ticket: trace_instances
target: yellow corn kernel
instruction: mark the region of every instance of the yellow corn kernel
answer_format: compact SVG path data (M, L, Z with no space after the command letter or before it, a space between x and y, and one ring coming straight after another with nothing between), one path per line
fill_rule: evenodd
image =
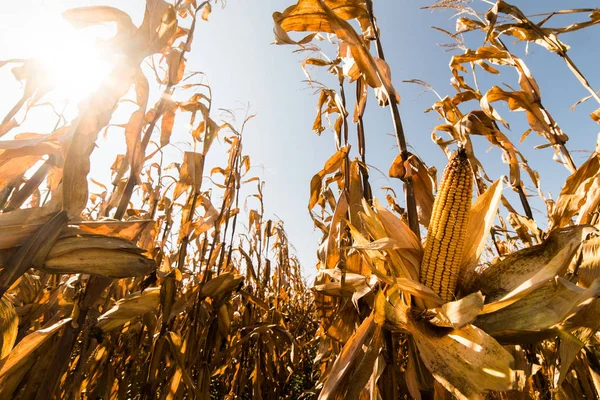
M420 281L435 291L444 302L453 301L454 297L467 228L471 204L473 179L471 167L464 149L460 149L453 155L443 173L438 192L434 204L429 226L420 273Z

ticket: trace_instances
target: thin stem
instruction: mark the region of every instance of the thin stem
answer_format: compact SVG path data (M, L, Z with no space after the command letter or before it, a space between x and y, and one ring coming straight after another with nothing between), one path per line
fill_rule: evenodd
M403 163L407 160L409 155L404 131L396 98L392 94L388 93L389 104L391 111L398 145ZM420 234L415 194L413 184L411 178L406 178L404 181L406 192L406 202L409 226L418 238L420 238ZM371 25L374 33L377 51L380 59L385 60L378 30L374 17L372 0L366 0L367 8Z
M361 171L363 187L363 194L368 203L372 204L372 191L369 182L369 176L366 161L366 145L364 125L362 112L358 114L357 128L358 150L363 166L360 170ZM356 86L356 105L360 103L362 92L362 88L364 84L362 80L358 80Z

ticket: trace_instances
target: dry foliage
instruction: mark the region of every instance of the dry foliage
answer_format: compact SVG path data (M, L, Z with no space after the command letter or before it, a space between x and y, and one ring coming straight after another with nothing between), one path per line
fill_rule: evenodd
M445 32L458 41L450 65L454 95L438 99L429 111L436 111L444 122L433 129L432 138L451 159L435 196L436 173L407 148L389 65L385 60L371 0L301 0L281 12L273 13L276 43L297 46L299 51L310 53L301 65L323 67L335 77L336 87L321 88L313 130L321 135L325 118L332 122L336 150L311 182L309 208L316 227L322 231L315 295L321 318L317 336L320 344L314 364L321 374L316 387L319 399L474 398L596 398L600 397L597 299L600 287L597 268L598 178L598 152L578 168L567 147L568 138L543 104L539 87L527 66L501 39L506 36L542 47L562 58L589 94L600 104L600 99L571 58L559 35L600 23L599 9L563 10L536 17L534 22L511 4L499 0L483 15L470 7L469 1L440 1L431 8L452 10L456 19L456 33ZM403 181L406 209L401 208L391 194L387 198L390 209L383 207L372 194L365 154L365 112L370 86L379 104L390 109L400 151L388 174ZM544 197L538 175L506 133L509 125L493 105L503 101L510 111L524 111L530 132L537 132L555 152L554 158L571 172L557 200ZM492 179L488 176L471 140L477 134L501 149L509 178ZM478 83L477 74L501 74L496 65L515 70L519 89L485 88ZM547 221L535 220L523 179L529 179L547 206ZM560 14L588 14L581 22L560 28L545 28L547 21ZM470 50L461 37L466 33L482 38L482 46ZM338 51L329 57L314 43L327 39ZM352 158L348 135L357 133L358 157ZM504 196L502 187L507 184L517 196ZM520 207L510 204L511 197L520 199ZM459 145L457 157L450 146ZM598 121L599 110L590 116ZM473 191L478 196L471 205Z
M77 28L116 21L117 33L105 46L121 58L99 89L79 105L79 115L72 122L60 117L59 124L48 133L15 133L23 118L52 90L52 83L44 81L43 66L33 60L8 60L17 78L25 82L23 96L0 125L0 219L0 398L72 399L87 398L268 398L297 397L310 386L312 357L310 347L316 328L310 294L301 278L299 262L293 257L282 222L264 219L262 181L249 175L250 158L243 153L242 132L249 115L240 128L213 119L212 93L199 73L186 73L186 54L191 51L196 24L207 21L211 8L210 2L147 0L143 23L136 27L126 13L111 7L90 7L67 10L63 16ZM94 152L105 150L96 146L102 130L123 136L126 152L117 155L112 168L112 189L92 179L97 170L90 159ZM165 150L174 129L184 129L191 125L189 139L194 150L185 152L180 160L170 158ZM211 166L205 162L217 139L227 150L225 166ZM122 104L136 103L127 123L115 126L114 111Z
M312 293L304 284L281 221L265 220L261 180L248 176L251 161L242 149L243 125L214 120L211 91L199 73L186 73L186 54L192 50L195 26L210 17L211 2L147 0L144 20L138 28L123 11L107 7L77 8L63 14L76 27L116 21L117 32L107 45L123 57L100 88L79 106L79 116L69 123L62 117L49 133L17 132L19 125L53 87L41 78L44 66L33 60L9 60L16 78L24 82L24 94L0 124L0 353L0 398L54 398L310 398L331 399L462 398L596 398L600 396L600 367L597 331L600 327L600 249L598 232L600 165L599 150L578 167L567 149L568 138L542 103L539 87L526 64L501 41L502 34L540 46L561 57L588 92L600 105L600 99L571 58L559 35L600 23L600 10L563 10L532 20L514 6L499 0L482 17L464 1L441 1L433 7L458 11L456 40L463 34L481 35L484 45L470 50L461 40L450 64L455 95L441 98L431 107L444 121L433 129L432 138L451 159L437 190L436 171L409 151L399 112L399 101L383 51L371 0L302 0L273 15L276 41L310 53L301 66L327 67L339 86L320 89L313 130L320 135L331 120L336 150L310 182L309 214L323 235L318 252L318 273ZM365 153L365 112L371 87L379 105L390 108L399 152L388 173L404 182L404 209L390 193L385 208L373 195ZM543 197L540 178L505 132L509 125L492 104L503 101L511 111L524 111L530 130L542 135L570 173L557 200ZM92 158L101 131L120 128L127 149L112 164L112 189L93 180ZM508 178L490 179L475 151L471 135L479 135L502 150ZM179 118L187 117L193 150L174 161L165 152ZM516 71L518 90L478 86L476 64L486 74L499 75L498 65ZM524 179L530 179L547 208L547 221L534 220ZM560 28L543 27L555 14L588 14L581 22ZM207 165L207 157L217 139L227 147L225 166ZM122 103L137 105L126 124L114 124L114 112ZM327 37L338 49L334 58L323 57L314 41ZM507 184L521 203L514 207L502 192ZM348 136L356 131L358 156L353 159ZM160 92L152 92L149 77L156 79ZM243 198L244 186L257 189ZM590 116L598 122L600 110Z

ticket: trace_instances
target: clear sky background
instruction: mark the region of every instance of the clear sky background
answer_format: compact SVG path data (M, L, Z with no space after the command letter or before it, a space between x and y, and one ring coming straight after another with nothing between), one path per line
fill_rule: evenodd
M307 84L300 65L302 55L293 54L294 47L273 45L272 14L292 4L292 0L228 0L226 8L214 7L209 22L199 24L188 60L188 71L203 71L210 80L216 107L241 110L248 104L255 117L245 131L245 152L250 155L256 174L266 181L265 198L267 217L275 215L285 221L286 230L307 275L313 275L320 232L315 230L307 210L310 180L334 151L333 134L328 130L318 136L311 131L318 98ZM438 45L451 42L445 35L431 28L435 25L454 32L454 23L451 13L419 9L433 1L375 0L375 11L381 31L386 58L391 67L393 83L403 99L400 108L408 141L414 153L441 172L446 162L444 154L431 140L431 129L439 123L434 113L424 113L436 100L435 94L402 80L419 79L427 82L442 96L453 95L448 64L452 55ZM570 139L567 145L579 167L595 147L598 126L587 115L600 106L591 100L571 112L569 107L587 94L559 57L538 46L530 46L527 57L522 43L516 53L524 58L541 88L543 103ZM0 59L19 57L26 49L18 46L19 38L45 34L32 17L76 6L103 4L119 7L132 15L137 24L143 16L144 2L140 0L102 1L69 0L25 1L0 0ZM378 108L372 96L366 117L367 162L371 166L372 187L392 186L403 198L400 181L387 178L387 171L397 152L389 110ZM569 54L596 89L600 88L598 40L600 36L600 25L560 37L572 47ZM533 133L518 147L541 176L542 188L556 197L569 171L552 160L553 149L532 150L546 141ZM527 15L567 8L598 8L597 0L543 1L514 1ZM492 179L508 173L508 167L502 163L497 148L484 153L488 147L483 137L473 139L480 146L479 155ZM20 94L6 67L0 70L0 82L4 94L0 100L0 115L6 113ZM509 116L506 107L498 106L498 110L511 124L511 131L504 131L516 145L527 126L524 112ZM487 80L483 72L479 73L481 87L504 82L516 87L516 72L507 71L497 80ZM540 225L545 223L543 202L532 199ZM471 34L465 37L472 49L483 43L481 35ZM549 26L566 25L573 19L562 16ZM490 5L476 0L472 5L482 12ZM334 84L317 72L312 78ZM182 132L174 140L186 141ZM527 187L532 188L531 182L526 180ZM519 202L513 202L520 212ZM350 135L356 135L351 126Z

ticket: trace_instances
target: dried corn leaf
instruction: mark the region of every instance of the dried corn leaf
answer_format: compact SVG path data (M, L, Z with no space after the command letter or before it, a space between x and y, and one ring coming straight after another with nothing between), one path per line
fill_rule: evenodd
M353 303L358 310L358 300L371 292L378 281L377 277L373 275L366 277L359 274L348 272L343 272L338 269L321 269L315 280L314 290L323 294L330 296L351 296ZM325 281L324 276L326 276L334 281L320 283ZM342 282L342 275L343 277L343 285Z
M573 217L578 214L580 222L587 223L591 221L592 214L597 208L600 196L597 196L600 190L600 155L595 151L590 158L577 169L577 171L568 177L555 204L553 212L551 216L551 227L562 227L571 223Z
M560 339L559 350L560 364L559 377L556 386L560 387L567 376L568 371L569 371L574 360L581 350L588 344L591 337L597 329L593 330L584 328L573 334L567 332L563 330L558 330L558 334ZM599 315L596 313L595 318L597 319Z
M319 395L319 400L336 399L343 395L349 382L350 374L360 363L364 358L369 356L372 352L379 353L379 348L376 343L372 343L372 339L376 336L379 331L374 321L374 316L372 315L362 322L360 326L344 346L340 354L334 363L330 371Z
M341 167L343 159L346 158L349 150L349 146L345 146L332 155L325 164L322 170L311 179L310 188L310 192L309 209L312 209L318 203L322 188L323 180L325 176L334 172Z
M94 234L108 236L112 236L132 241L135 241L142 233L147 228L152 225L153 220L130 220L126 221L87 221L79 223L78 226L83 232Z
M2 226L2 235L0 235L0 249L7 249L19 246L29 238L33 233L38 232L40 228L44 226L44 223L30 223L32 224L12 225Z
M170 99L165 101L164 112L162 115L161 124L160 146L163 147L169 144L172 131L174 126L175 118L175 114L178 108L177 103Z
M138 31L136 36L137 46L140 59L148 55L160 52L172 41L178 26L176 13L172 5L163 0L147 0L143 22Z
M88 101L82 105L82 112L73 127L74 131L72 139L65 157L62 179L62 194L63 208L68 214L70 218L78 217L87 204L88 196L88 185L87 178L90 168L90 156L95 147L95 142L100 130L110 123L111 117L119 99L126 94L135 76L135 69L127 63L122 63L117 66L112 74L111 84L105 84L103 96L90 97Z
M208 297L215 298L223 294L231 292L241 285L244 280L244 276L237 274L229 272L225 272L210 280L203 285L200 293L202 297Z
M19 186L23 175L40 160L41 156L25 156L17 159L7 160L3 162L0 162L0 188L5 188L8 186Z
M101 315L98 319L96 326L103 331L108 332L116 329L138 317L142 317L145 314L157 310L160 303L160 297L161 287L153 287L145 290L133 293L120 300L109 310Z
M360 361L356 366L352 374L347 376L347 387L345 397L349 399L356 398L368 398L375 399L378 393L377 380L383 373L385 366L382 353L382 343L383 337L381 328L377 327L367 348L364 355Z
M177 362L182 373L183 380L192 392L198 398L202 398L201 393L197 389L189 372L185 365L183 352L185 351L185 344L183 344L180 336L173 332L169 331L166 336L170 346L171 351Z
M138 28L133 23L130 16L126 13L114 7L102 6L98 6L96 7L80 7L67 10L61 15L76 28L83 28L94 25L115 21L118 33L126 36L132 36Z
M136 102L138 109L133 112L125 128L125 136L127 152L127 160L135 174L141 166L143 159L143 154L141 140L141 135L145 122L145 115L148 103L149 93L149 83L142 70L138 68L135 73L135 81L134 79L136 98Z
M355 160L350 163L350 175L348 203L349 213L349 222L358 229L361 230L361 222L359 212L362 211L363 187L361 179L361 166L358 160ZM352 271L356 273L360 271Z
M276 11L273 15L276 27L284 32L297 31L317 31L333 33L334 31L322 6L320 0L300 0L297 4L289 7L282 13ZM364 21L368 19L366 7L360 1L354 0L326 0L325 3L332 11L338 17L346 20L358 18Z
M401 290L400 292L396 286L385 291L380 291L376 296L374 307L374 319L377 324L384 326L389 330L402 332L406 331L408 326L409 308L405 303L401 296Z
M35 360L35 352L43 343L49 339L67 323L71 322L71 318L66 318L48 327L40 329L24 337L12 350L6 357L0 360L0 397L9 399L22 378L27 372L29 368Z
M325 264L320 268L331 269L335 268L340 260L341 251L340 250L340 243L342 232L344 232L345 228L348 209L348 199L345 193L342 193L339 198L333 214L329 228L325 258ZM359 272L357 271L349 271L352 272Z
M185 152L182 166L180 172L180 178L176 185L175 191L172 199L175 200L186 190L191 187L194 193L199 191L202 183L203 170L204 164L204 155L200 153L189 152Z
M400 98L393 87L386 71L389 71L389 66L382 60L377 61L370 53L366 44L349 23L344 19L355 18L363 18L363 29L367 28L368 20L365 6L357 1L348 1L341 3L316 0L300 0L297 5L291 6L282 13L273 13L277 43L295 43L285 32L296 31L312 31L333 33L349 47L352 56L368 84L376 90L377 97L381 104L386 104L391 96L398 103ZM311 40L312 36L307 36L298 43L305 43Z
M19 320L14 306L10 300L5 296L0 297L0 360L2 360L12 349L17 338Z
M433 209L434 197L433 193L435 186L435 169L431 170L415 155L410 154L405 162L402 162L402 156L400 153L394 160L389 170L389 176L395 178L405 181L411 179L415 192L415 197L417 205L417 209L420 223L425 226L429 225L431 214Z
M177 48L172 48L167 57L168 63L168 85L175 85L179 83L183 77L185 70L185 60L184 54L182 50Z

